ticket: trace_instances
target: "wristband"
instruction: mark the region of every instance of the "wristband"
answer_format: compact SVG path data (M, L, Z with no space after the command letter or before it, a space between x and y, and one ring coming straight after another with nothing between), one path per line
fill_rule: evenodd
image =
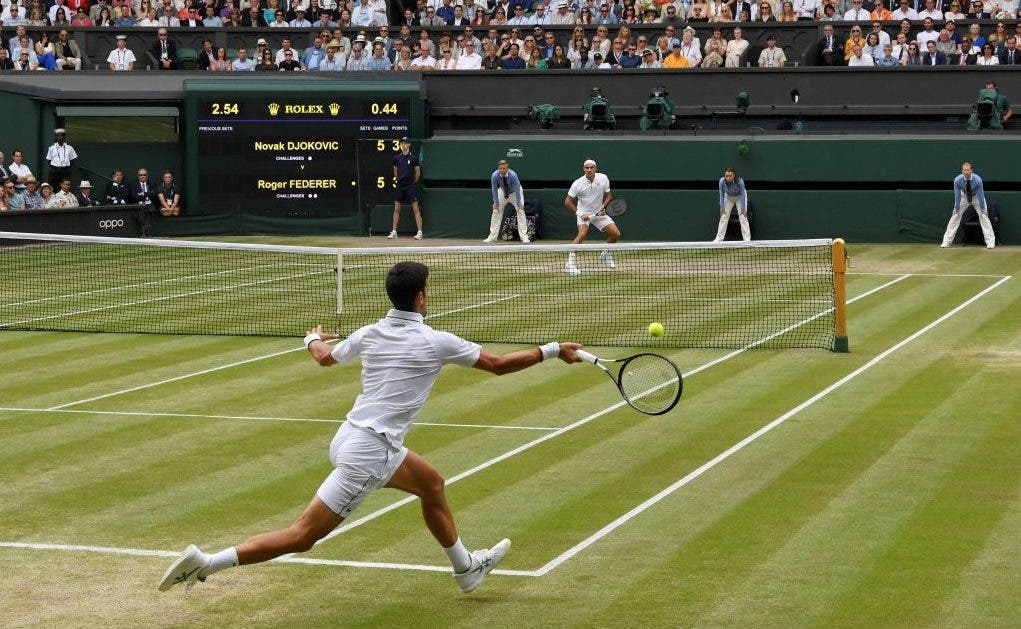
M560 350L560 344L557 342L551 342L538 347L542 355L542 360L558 357Z
M321 340L320 334L316 333L311 333L306 335L304 339L304 343L307 349L309 347L310 343L314 341Z

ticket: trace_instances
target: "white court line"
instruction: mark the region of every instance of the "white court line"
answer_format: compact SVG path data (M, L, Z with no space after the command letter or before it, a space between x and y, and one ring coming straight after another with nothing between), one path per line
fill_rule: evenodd
M934 273L911 273L912 276L931 277L962 278L981 278L998 279L1009 278L1012 276L999 274L956 274ZM848 272L847 275L866 276L884 276L899 275L899 273L877 272Z
M559 566L635 517L702 475L759 438L868 370L901 348L928 332L1001 285L1011 277L1006 276L896 344L885 350L863 365L732 446L671 485L608 524L598 531L578 544L564 552L533 573L536 576L542 576Z
M173 551L117 547L21 542L0 542L0 548L80 552L137 556L175 558L180 555L182 551ZM379 562L368 562L297 557L279 557L270 562L315 565L342 566L348 567L422 571L452 573L451 567L419 564ZM535 576L529 571L495 569L490 574L510 576Z
M259 356L244 360L186 374L158 381L88 398L52 407L45 410L58 410L77 405L108 398L202 375L275 357L294 352L306 350L305 346L299 347ZM453 310L425 316L426 319L442 316L507 300L519 296L513 295Z
M12 407L0 407L0 411L39 413L67 413L126 416L190 418L203 419L263 421L320 423L339 424L345 420L311 418L297 418L262 416L244 416L148 412L107 411L95 410L60 409L47 409ZM506 425L491 425L429 422L420 422L416 421L413 426L467 428L540 431L549 431L558 430L554 427L541 427Z
M447 486L490 467L508 458L538 445L594 420L627 404L623 400L573 423L513 449L445 480ZM416 496L408 496L359 518L350 521L335 529L315 543L318 545L324 543L330 539L418 499ZM763 338L719 358L710 361L683 374L682 377L689 377L738 355L778 336L827 314L832 308L771 335ZM852 303L903 280L910 276L904 275L849 300L848 303Z

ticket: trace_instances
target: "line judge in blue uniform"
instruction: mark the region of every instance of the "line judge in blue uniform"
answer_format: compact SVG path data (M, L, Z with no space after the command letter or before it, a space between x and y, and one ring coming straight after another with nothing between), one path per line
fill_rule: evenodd
M402 204L410 204L413 209L417 232L414 238L419 241L423 238L422 221L419 203L417 197L417 184L421 176L421 168L419 160L411 151L411 140L407 137L402 137L400 141L400 151L394 156L393 167L396 187L392 225L392 230L387 238L392 239L397 238L397 230Z

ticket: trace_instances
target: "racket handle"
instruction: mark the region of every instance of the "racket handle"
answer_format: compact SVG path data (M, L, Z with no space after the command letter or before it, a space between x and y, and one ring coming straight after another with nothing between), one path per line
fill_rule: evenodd
M592 354L580 349L576 351L576 355L581 359L586 362L594 364L598 362L599 358Z

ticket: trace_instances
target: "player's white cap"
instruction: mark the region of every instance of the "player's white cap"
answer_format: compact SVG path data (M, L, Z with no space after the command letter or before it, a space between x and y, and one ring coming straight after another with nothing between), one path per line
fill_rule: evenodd
M589 167L587 166L597 167L597 165L595 161L591 159L588 159L583 163L583 167Z

